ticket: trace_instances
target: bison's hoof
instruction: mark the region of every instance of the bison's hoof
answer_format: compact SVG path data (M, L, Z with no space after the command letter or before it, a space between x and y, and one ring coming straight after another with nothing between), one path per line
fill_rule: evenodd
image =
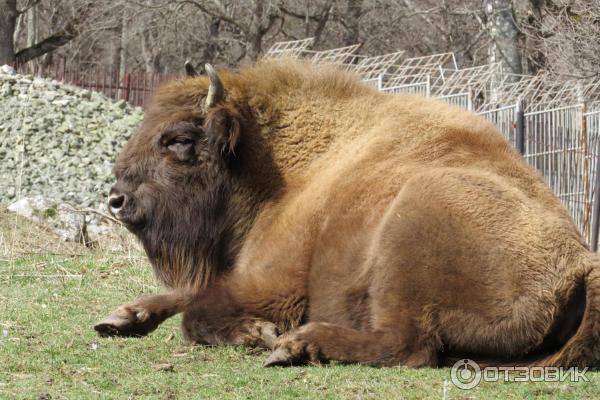
M283 366L293 365L293 358L291 354L286 349L282 348L278 348L272 352L263 365L264 367Z
M319 348L317 344L307 338L303 337L302 333L296 332L292 332L277 339L275 343L274 350L264 364L265 367L280 366L289 366L309 363L314 364L320 364L321 360Z
M277 338L278 337L277 328L273 323L268 322L264 322L260 327L260 336L263 343L265 347L269 349L273 349Z
M156 328L156 324L152 324L152 319L147 311L143 309L138 309L132 306L121 306L116 311L94 326L99 335L104 337L115 336L144 336Z

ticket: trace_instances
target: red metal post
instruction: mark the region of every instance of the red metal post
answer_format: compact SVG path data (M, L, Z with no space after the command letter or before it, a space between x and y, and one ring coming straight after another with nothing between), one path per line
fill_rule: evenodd
M131 78L129 73L126 73L124 77L124 82L123 87L124 87L122 100L129 101L131 86Z

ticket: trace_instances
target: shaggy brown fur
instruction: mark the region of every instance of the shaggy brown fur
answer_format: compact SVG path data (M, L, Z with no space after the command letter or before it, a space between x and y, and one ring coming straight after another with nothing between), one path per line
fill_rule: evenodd
M235 73L222 71L227 97L205 112L202 106L209 81L203 76L169 83L157 91L139 132L128 142L117 160L115 193L127 196L118 217L141 239L159 279L174 290L170 294L144 297L122 307L95 328L102 334L146 334L175 313L184 312L183 332L190 341L211 344L245 344L276 349L266 365L332 360L383 365L436 366L460 356L486 360L493 364L527 364L586 367L600 361L600 260L587 249L569 215L536 172L527 165L490 123L475 115L427 98L384 95L361 84L355 76L328 68L297 63L263 62Z

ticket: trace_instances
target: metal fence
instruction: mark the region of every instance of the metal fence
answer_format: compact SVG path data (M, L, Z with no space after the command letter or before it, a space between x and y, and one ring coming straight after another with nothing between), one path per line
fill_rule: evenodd
M128 72L120 73L117 69L91 68L83 70L66 68L63 62L50 67L35 67L30 63L16 66L16 70L22 74L30 74L52 79L101 93L110 98L117 100L124 100L136 106L143 106L153 91L160 83L172 79L178 75L170 74L135 72Z
M467 109L468 111L473 109L471 93L467 92L465 93L454 93L456 94L438 96L437 98L450 104Z
M581 105L577 105L525 113L525 147L524 158L533 166L541 172L545 180L568 209L583 234L589 242L591 201L590 165L589 140L589 134L583 125L583 109Z
M402 84L391 86L379 87L382 92L394 94L415 94L425 96L429 95L430 91L430 83L428 79L423 82L419 82L408 84Z
M510 143L517 147L516 139L517 119L517 105L515 104L491 110L482 111L479 114L491 122L496 125Z
M595 193L600 187L597 181L596 173L600 159L600 108L589 111L585 103L539 110L538 105L525 112L522 102L516 104L479 112L480 115L494 123L510 142L521 151L525 160L539 171L552 190L567 208L582 234L592 249L598 250L598 231L600 216L600 202ZM599 210L594 212L595 206Z

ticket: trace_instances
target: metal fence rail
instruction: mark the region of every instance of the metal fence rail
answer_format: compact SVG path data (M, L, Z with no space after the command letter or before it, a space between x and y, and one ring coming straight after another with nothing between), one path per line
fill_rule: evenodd
M517 127L517 104L481 112L479 114L494 124L503 133L506 138L513 146L517 147L516 131Z
M171 74L136 72L130 72L120 73L117 69L88 68L84 70L72 69L66 68L64 64L58 64L52 68L36 68L31 64L16 65L16 70L22 74L30 74L56 80L101 93L106 96L115 100L124 100L136 106L143 106L155 88L163 82L176 78L179 75Z
M310 37L305 39L292 41L280 42L273 44L266 54L268 57L275 58L297 57L301 55L303 51L309 49L314 43L315 37Z
M399 94L403 93L406 94L417 94L423 96L428 96L430 92L430 83L428 75L425 80L407 84L400 84L393 86L386 86L380 87L381 91L386 93Z
M466 109L472 112L473 108L471 93L467 92L465 93L457 93L446 95L437 96L437 98L450 104L458 106Z
M366 80L379 79L381 83L381 87L383 83L382 80L383 75L399 61L404 56L404 51L400 51L396 52L378 56L366 57L359 61L356 65L352 67L352 70Z
M590 169L589 178L589 184L591 188L590 192L590 202L592 205L592 209L589 213L592 220L591 227L590 239L589 243L593 251L598 251L598 238L600 219L600 172L600 109L593 109L590 111L584 106L585 111L584 116L584 120L586 132L586 139L588 142L588 164Z
M360 43L355 45L321 51L314 51L304 50L302 54L308 59L315 63L339 65L350 65L360 58L356 53L360 47Z

